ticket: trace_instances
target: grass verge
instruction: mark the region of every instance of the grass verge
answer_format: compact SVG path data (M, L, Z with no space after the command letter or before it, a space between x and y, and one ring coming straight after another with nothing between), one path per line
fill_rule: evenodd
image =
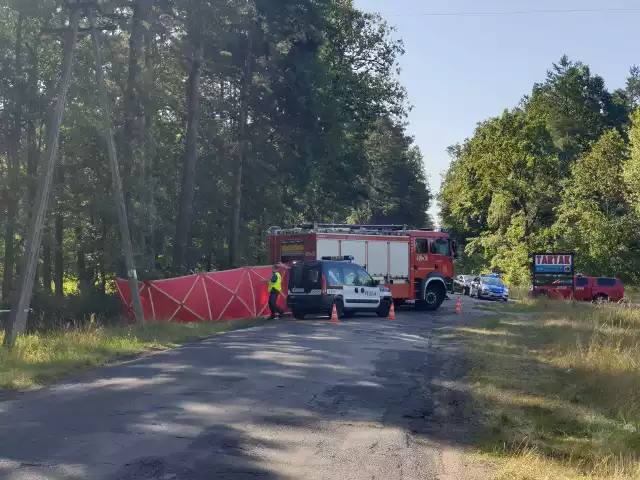
M504 305L490 307L495 311L472 327L458 327L451 333L467 347L474 361L470 376L470 387L478 422L477 440L482 451L500 460L502 467L496 478L503 480L551 479L555 480L600 479L605 480L640 479L640 311L608 305L596 307L589 304L529 301L520 306Z
M265 324L267 319L248 319L225 322L183 324L175 323L154 324L141 327L130 326L124 327L93 327L62 332L29 334L20 337L15 347L10 350L0 345L0 389L26 389L48 384L63 377L81 372L90 368L100 366L123 357L140 354L151 351L168 349L220 333ZM0 331L0 343L5 335Z

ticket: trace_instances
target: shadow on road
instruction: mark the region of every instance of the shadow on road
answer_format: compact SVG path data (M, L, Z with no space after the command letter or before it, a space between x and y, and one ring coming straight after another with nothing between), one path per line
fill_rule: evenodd
M434 337L434 331L460 319L451 315L404 312L398 322L374 318L357 318L335 325L317 321L305 322L286 321L256 329L229 333L204 342L89 373L78 381L23 395L0 406L0 476L10 478L11 472L42 472L43 478L62 479L97 478L138 479L282 478L306 462L318 462L318 468L338 461L345 446L327 444L331 429L357 424L402 430L427 444L469 445L474 441L469 434L471 418L466 390L457 383L469 366L454 345L455 340Z

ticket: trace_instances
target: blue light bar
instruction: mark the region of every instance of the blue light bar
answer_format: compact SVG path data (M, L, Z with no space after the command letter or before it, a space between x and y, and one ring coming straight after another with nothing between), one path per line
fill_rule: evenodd
M354 257L350 255L346 255L348 256L326 256L322 257L322 260L344 261L353 261Z

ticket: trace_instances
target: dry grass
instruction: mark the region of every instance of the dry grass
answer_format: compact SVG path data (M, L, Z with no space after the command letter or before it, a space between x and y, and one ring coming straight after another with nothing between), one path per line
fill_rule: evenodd
M460 328L455 333L456 337L466 343L474 359L471 377L472 391L481 420L479 435L481 449L502 460L503 469L496 478L502 480L555 479L600 479L605 480L640 479L640 324L640 311L609 305L596 307L588 304L525 300L519 305L506 305L490 307L501 314L486 318L472 329Z
M640 287L634 286L625 286L625 300L632 303L639 304L640 304Z
M100 366L124 356L135 355L155 350L163 350L223 332L263 324L265 319L250 319L227 322L184 324L173 323L157 324L140 327L93 327L62 332L47 333L26 335L19 338L17 345L10 350L0 345L0 389L23 389L41 386L63 377L80 372L93 367ZM0 332L0 344L5 333Z

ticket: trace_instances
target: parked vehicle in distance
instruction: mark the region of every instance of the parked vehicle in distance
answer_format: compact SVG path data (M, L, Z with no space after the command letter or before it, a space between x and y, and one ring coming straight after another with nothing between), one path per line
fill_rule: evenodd
M501 300L507 302L509 297L509 291L507 285L503 283L497 274L484 275L476 276L471 283L470 292L470 296L480 299Z
M616 278L576 276L575 279L575 300L582 301L621 301L624 297L624 286L620 280ZM555 281L550 285L540 285L530 289L530 295L537 297L547 297L556 300L564 300L572 298L572 290L571 279L560 279Z
M471 284L476 276L470 275L457 275L454 280L454 291L459 292L465 295L469 295L470 293Z
M358 312L376 313L379 317L385 317L389 314L393 298L390 290L372 278L366 270L359 265L352 262L353 256L343 257L325 257L321 260L293 263L290 271L288 287L287 305L292 311L294 318L303 320L307 315L314 314L330 315L335 304L338 317L351 316Z

